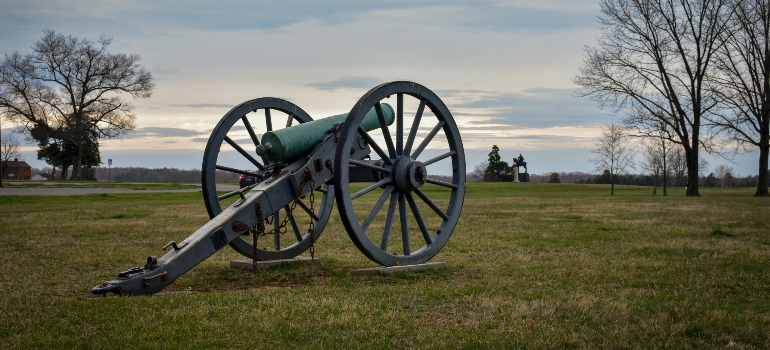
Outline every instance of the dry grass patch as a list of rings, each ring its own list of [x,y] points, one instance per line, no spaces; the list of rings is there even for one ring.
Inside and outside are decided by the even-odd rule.
[[[751,189],[729,189],[720,197],[717,189],[703,189],[703,198],[685,198],[673,188],[669,197],[652,197],[650,188],[619,186],[613,198],[607,187],[560,184],[469,184],[462,217],[452,237],[435,261],[447,261],[449,269],[360,278],[347,275],[350,269],[374,266],[353,246],[335,211],[316,248],[323,264],[282,266],[254,273],[228,268],[229,260],[243,258],[227,247],[200,264],[161,293],[152,297],[93,298],[89,288],[125,269],[143,264],[145,255],[162,255],[161,247],[170,240],[181,241],[208,220],[200,193],[131,194],[64,197],[0,197],[0,343],[2,348],[93,348],[118,343],[140,348],[540,348],[770,348],[770,307],[766,300],[770,284],[770,223],[767,219],[770,200],[751,197]]]

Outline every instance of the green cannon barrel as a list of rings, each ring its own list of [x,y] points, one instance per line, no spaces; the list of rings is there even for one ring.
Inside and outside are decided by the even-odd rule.
[[[340,114],[331,117],[320,119],[278,130],[267,132],[262,136],[261,145],[257,147],[257,154],[264,157],[271,162],[276,163],[301,155],[313,148],[336,123],[345,121],[348,114]],[[381,127],[375,110],[373,107],[367,114],[361,124],[361,125],[367,132]],[[383,103],[382,110],[388,125],[392,124],[395,118],[395,114],[393,109],[389,104]]]

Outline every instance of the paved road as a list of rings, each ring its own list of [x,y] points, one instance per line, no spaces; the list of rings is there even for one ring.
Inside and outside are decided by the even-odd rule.
[[[150,193],[173,192],[200,192],[201,188],[181,189],[138,190],[123,188],[81,188],[77,187],[69,188],[47,188],[43,187],[23,188],[17,188],[9,185],[0,188],[0,196],[7,195],[38,195],[57,196],[80,195],[103,194],[126,193]],[[236,185],[218,185],[218,191],[232,191],[236,190],[240,187]]]
[[[61,196],[76,195],[106,194],[123,193],[147,193],[170,192],[201,192],[199,188],[194,189],[162,190],[137,190],[122,188],[43,188],[39,187],[35,188],[22,188],[4,187],[0,189],[0,196],[5,195],[23,195],[21,196],[34,195]]]

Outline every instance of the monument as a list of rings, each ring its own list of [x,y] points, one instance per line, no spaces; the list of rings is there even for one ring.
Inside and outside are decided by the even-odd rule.
[[[527,164],[524,160],[523,156],[520,154],[518,158],[513,158],[513,162],[514,178],[514,183],[523,182],[529,182],[529,176],[527,168]],[[519,167],[525,167],[525,173],[520,173]]]

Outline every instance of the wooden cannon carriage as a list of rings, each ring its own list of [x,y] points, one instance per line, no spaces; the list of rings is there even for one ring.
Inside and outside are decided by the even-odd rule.
[[[396,81],[377,86],[362,96],[348,113],[315,121],[298,106],[280,98],[257,98],[234,107],[216,125],[207,143],[202,164],[202,185],[204,200],[211,220],[180,243],[171,242],[164,247],[172,249],[160,258],[150,256],[145,265],[119,273],[118,277],[92,288],[94,294],[114,293],[132,295],[156,293],[214,253],[228,245],[245,256],[257,260],[273,260],[293,258],[312,248],[329,220],[335,199],[343,225],[354,244],[371,260],[385,266],[421,264],[433,258],[449,240],[460,217],[465,191],[465,158],[459,131],[450,112],[438,96],[419,83]],[[217,191],[216,174],[221,171],[256,177],[255,184],[236,191]],[[442,164],[451,171],[450,180],[440,180],[430,177],[429,167]],[[258,247],[258,237],[272,234],[271,247]],[[275,119],[279,114],[287,119],[283,128],[276,128]],[[222,152],[225,143],[235,152]],[[243,146],[244,140],[255,150],[249,151]],[[387,202],[386,215],[380,213]]]

